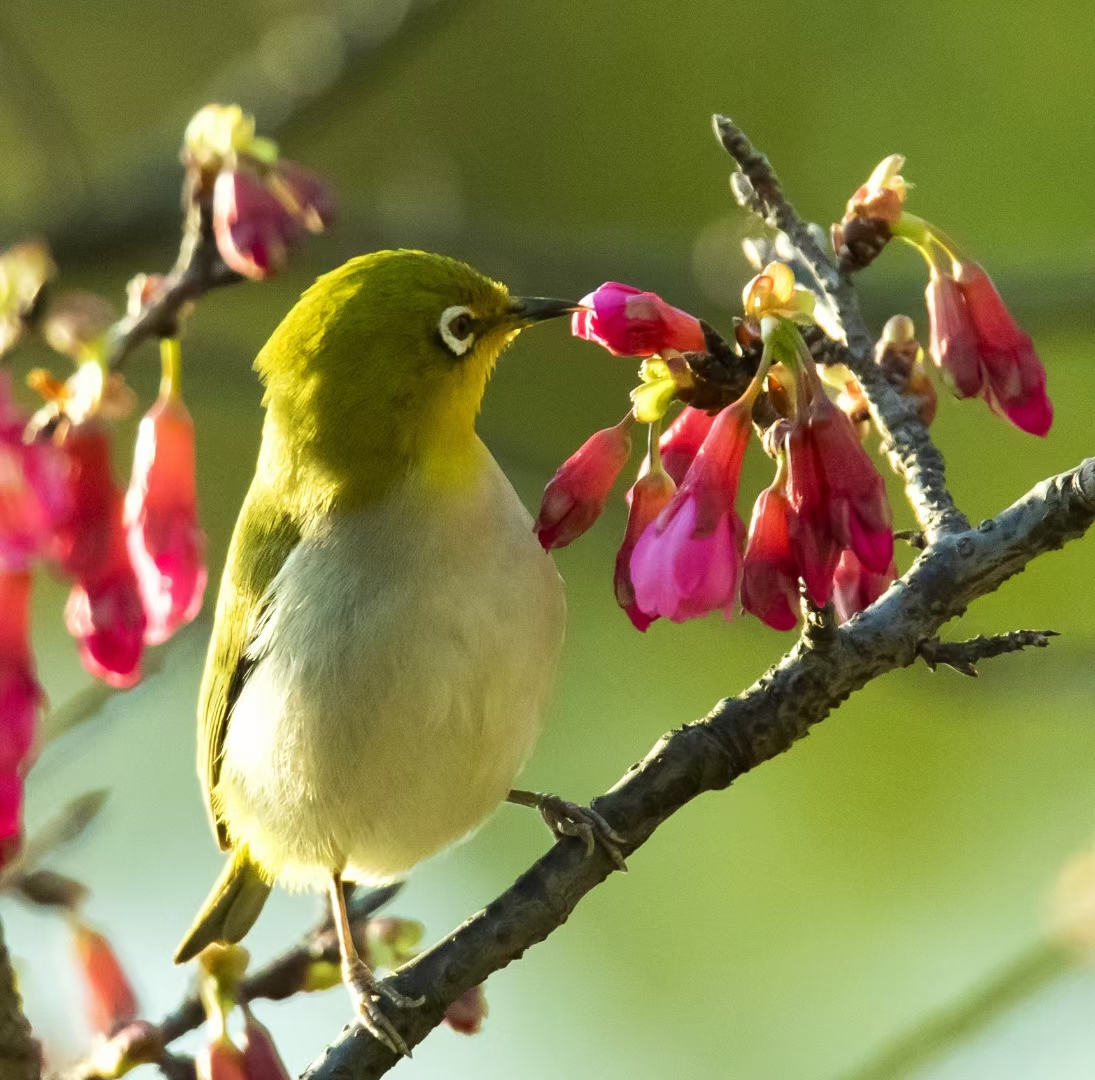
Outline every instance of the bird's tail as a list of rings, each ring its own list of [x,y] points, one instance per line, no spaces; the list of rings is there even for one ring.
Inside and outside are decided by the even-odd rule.
[[[236,848],[202,907],[190,930],[177,949],[174,958],[175,964],[182,964],[192,959],[208,945],[216,942],[232,944],[241,941],[257,919],[272,888],[250,856],[246,846]]]

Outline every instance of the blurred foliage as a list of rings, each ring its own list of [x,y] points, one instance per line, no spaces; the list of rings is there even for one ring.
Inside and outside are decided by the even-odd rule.
[[[937,220],[1001,275],[1025,313],[1045,358],[1059,420],[1044,443],[1013,430],[977,404],[942,400],[936,428],[959,502],[976,521],[1091,451],[1092,351],[1084,310],[1039,321],[1037,299],[1091,263],[1095,208],[1088,195],[1095,145],[1084,132],[1095,8],[1057,3],[768,4],[584,0],[541,5],[445,0],[437,18],[376,70],[346,69],[325,99],[294,118],[281,136],[286,153],[331,175],[344,204],[343,224],[280,281],[225,290],[204,300],[185,339],[186,391],[198,427],[200,488],[216,574],[251,468],[262,416],[250,358],[311,276],[368,245],[418,243],[463,255],[524,291],[580,295],[607,276],[631,277],[727,327],[747,271],[735,248],[743,228],[727,192],[728,163],[708,132],[709,113],[725,109],[768,152],[802,211],[826,223],[884,153],[906,152],[914,210]],[[819,1080],[839,1074],[927,1011],[970,989],[1034,937],[1055,871],[1093,826],[1091,538],[1041,561],[969,613],[953,635],[1032,626],[1065,633],[1049,650],[985,663],[979,682],[916,668],[872,684],[791,753],[685,811],[632,859],[632,872],[592,894],[565,929],[488,984],[491,1017],[476,1040],[438,1032],[401,1070],[404,1075],[665,1077]],[[31,780],[31,820],[45,818],[73,791],[115,785],[103,826],[61,865],[94,886],[95,924],[111,928],[153,1016],[176,1003],[186,980],[167,957],[217,868],[192,771],[193,711],[202,633],[187,636],[160,672],[46,753]],[[663,626],[638,636],[611,600],[611,558],[624,521],[620,499],[591,534],[558,557],[570,592],[571,622],[559,693],[526,781],[583,800],[611,783],[663,733],[749,683],[791,642],[751,621]],[[225,65],[256,54],[286,18],[322,18],[330,5],[282,0],[198,0],[158,8],[132,0],[9,0],[0,16],[0,47],[14,40],[55,90],[93,177],[127,168],[154,128],[202,103],[202,88]],[[591,431],[622,415],[635,368],[548,326],[526,334],[502,363],[487,398],[481,430],[531,507],[553,467]],[[548,841],[535,817],[507,807],[470,842],[421,870],[406,892],[408,910],[438,936],[497,893]],[[41,118],[19,107],[0,79],[0,211],[31,216],[58,183]],[[36,1021],[58,1053],[79,1049],[58,1019],[52,931],[39,919],[12,913],[9,944],[30,961],[23,976]],[[263,1013],[295,1068],[350,1017],[345,1000],[333,995]],[[36,638],[47,688],[56,704],[85,683],[58,616],[64,589],[45,581],[36,598]],[[132,271],[164,268],[177,241],[173,229],[141,249],[123,246],[71,269],[70,280],[117,296]],[[1058,1047],[1053,1073],[1011,1057],[1014,1076],[1066,1076],[1061,1060],[1095,1061],[1090,1026],[1046,1023],[1035,1030]],[[920,314],[920,287],[903,252],[890,252],[865,278],[866,288]],[[308,902],[279,895],[248,943],[260,958],[299,934]],[[132,378],[146,401],[156,384],[154,351],[136,357]],[[743,504],[765,483],[768,466],[754,454],[742,484]]]

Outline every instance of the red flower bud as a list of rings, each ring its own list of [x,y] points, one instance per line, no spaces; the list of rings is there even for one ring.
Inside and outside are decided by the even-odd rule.
[[[46,551],[55,527],[69,510],[68,472],[64,457],[52,443],[42,441],[26,444],[22,438],[28,418],[12,399],[10,372],[3,370],[0,374],[0,568],[19,570],[28,568],[32,560]]]
[[[631,559],[631,577],[639,610],[649,617],[663,616],[680,623],[721,607],[727,620],[732,617],[740,577],[741,550],[746,530],[734,507],[742,462],[750,435],[751,403],[737,402],[720,412],[678,491],[653,523],[640,535]]]
[[[98,1033],[108,1036],[137,1018],[137,1002],[129,981],[108,940],[102,935],[75,918],[72,923],[76,953],[85,984],[88,1018],[91,1025]]]
[[[226,1034],[221,1034],[200,1049],[195,1058],[195,1067],[198,1080],[250,1080],[243,1055]]]
[[[706,350],[704,335],[699,319],[667,303],[654,293],[642,291],[624,284],[608,282],[579,301],[587,310],[577,311],[572,318],[572,335],[599,343],[614,355],[631,356],[651,356],[669,348],[682,352]]]
[[[648,458],[639,477],[628,493],[629,513],[624,537],[615,562],[614,588],[616,599],[638,630],[645,632],[655,617],[646,614],[637,607],[630,567],[633,550],[643,532],[668,504],[676,490],[676,484],[659,462],[652,469]]]
[[[702,410],[686,406],[660,437],[659,447],[664,468],[676,484],[680,485],[714,422],[715,417]]]
[[[792,630],[798,623],[799,574],[797,562],[791,541],[791,509],[786,496],[784,479],[778,474],[776,481],[759,495],[754,508],[743,562],[741,595],[743,608],[756,616],[769,626],[778,630]]]
[[[245,1011],[245,1022],[243,1052],[243,1066],[248,1080],[289,1080],[289,1074],[282,1060],[269,1030],[256,1019],[248,1007]]]
[[[36,678],[35,667],[28,640],[28,623],[31,580],[29,573],[0,571],[0,867],[19,850],[22,834],[23,779],[33,754],[36,730],[43,695]]]
[[[475,986],[461,994],[446,1010],[444,1021],[454,1030],[462,1034],[469,1035],[477,1034],[481,1029],[483,1021],[489,1013],[482,986]]]
[[[1029,336],[1021,330],[1011,315],[987,273],[976,263],[964,262],[959,265],[957,283],[977,337],[978,351],[984,376],[983,395],[994,411],[1003,414],[1020,429],[1044,437],[1052,426],[1053,408],[1046,392],[1046,372]]]
[[[601,512],[615,482],[630,454],[632,421],[630,415],[617,425],[597,432],[561,465],[545,489],[534,529],[545,551],[566,546],[590,528]]]
[[[111,685],[124,688],[135,684],[140,678],[139,665],[146,622],[137,583],[129,558],[123,521],[123,497],[112,476],[109,443],[105,430],[93,421],[71,427],[62,446],[71,469],[73,499],[71,512],[57,532],[57,552],[64,571],[76,579],[65,610],[66,626],[77,640],[85,669]]]
[[[195,476],[194,430],[192,420],[181,398],[163,392],[139,425],[130,485],[125,500],[125,521],[129,557],[135,572],[147,621],[144,637],[146,644],[159,644],[168,639],[179,627],[188,623],[200,612],[207,576],[204,560],[205,538],[197,519]]]
[[[299,238],[303,226],[258,177],[243,171],[223,171],[215,180],[213,202],[214,232],[219,253],[227,266],[243,276],[254,279],[262,279],[280,270],[287,258],[288,247]]]
[[[885,592],[897,577],[896,567],[892,562],[885,573],[876,573],[866,568],[851,550],[844,550],[834,575],[833,601],[840,622],[845,622],[858,612],[866,609]]]
[[[981,392],[983,379],[976,330],[969,316],[961,290],[953,278],[939,273],[933,268],[925,293],[930,322],[930,341],[929,350],[933,360],[946,374],[956,395],[962,398],[976,396]]]

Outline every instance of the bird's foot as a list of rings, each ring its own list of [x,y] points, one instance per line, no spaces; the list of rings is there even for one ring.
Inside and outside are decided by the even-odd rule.
[[[537,809],[554,836],[572,836],[581,839],[585,843],[587,856],[592,855],[598,844],[607,853],[617,869],[625,873],[628,869],[619,845],[625,843],[624,838],[612,828],[604,818],[591,808],[567,801],[556,795],[515,790],[510,793],[509,801]]]
[[[381,998],[386,999],[394,1006],[401,1009],[415,1008],[424,1003],[424,998],[411,999],[379,981],[364,962],[358,960],[344,967],[343,976],[353,1000],[358,1019],[366,1029],[395,1053],[402,1056],[411,1057],[411,1051],[395,1026],[380,1008]]]

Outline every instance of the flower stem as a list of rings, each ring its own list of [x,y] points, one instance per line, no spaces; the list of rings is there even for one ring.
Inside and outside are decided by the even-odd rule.
[[[177,338],[162,338],[160,342],[161,362],[161,373],[160,396],[167,398],[179,398],[181,391],[181,352],[180,343]]]

